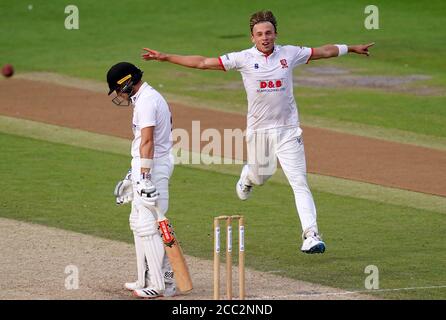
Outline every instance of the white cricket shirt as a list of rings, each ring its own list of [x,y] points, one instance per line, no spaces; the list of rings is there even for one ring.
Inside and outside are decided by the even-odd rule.
[[[299,127],[299,122],[297,106],[293,93],[293,70],[296,66],[308,63],[312,53],[313,48],[287,45],[285,46],[275,45],[273,52],[268,56],[261,52],[255,47],[238,52],[229,53],[219,57],[220,62],[225,70],[235,69],[241,73],[248,100],[247,127],[247,132],[284,127]]]
[[[167,103],[160,93],[146,83],[145,81],[141,86],[136,94],[131,97],[131,100],[134,107],[133,114],[133,125],[132,127],[134,135],[131,148],[131,154],[134,160],[140,158],[141,129],[147,127],[154,126],[154,158],[159,158],[169,154],[172,147],[172,134],[171,113]]]

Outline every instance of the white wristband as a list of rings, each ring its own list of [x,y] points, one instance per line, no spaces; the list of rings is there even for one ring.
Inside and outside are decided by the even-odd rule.
[[[338,47],[338,48],[339,51],[338,56],[344,55],[348,53],[348,46],[346,45],[339,45],[337,44],[334,46]]]
[[[141,168],[147,168],[152,169],[153,167],[153,159],[141,158],[140,162],[141,166]]]

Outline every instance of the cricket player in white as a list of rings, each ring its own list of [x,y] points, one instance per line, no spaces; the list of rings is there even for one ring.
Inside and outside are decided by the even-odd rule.
[[[239,198],[244,201],[249,197],[254,185],[262,185],[276,171],[276,159],[278,159],[293,190],[297,209],[303,231],[302,235],[303,241],[301,251],[307,253],[324,253],[325,245],[319,234],[316,218],[316,210],[312,195],[307,183],[304,147],[297,106],[293,93],[293,69],[314,60],[341,56],[350,52],[369,55],[368,48],[374,44],[348,46],[344,45],[325,45],[321,47],[313,48],[289,45],[281,46],[275,44],[277,33],[277,22],[271,11],[260,11],[252,15],[250,20],[251,38],[254,46],[246,50],[225,54],[217,58],[211,58],[200,56],[185,56],[163,53],[144,47],[143,59],[165,61],[192,68],[219,70],[236,70],[241,73],[248,100],[247,129],[247,141],[248,161],[242,170],[240,178],[236,185],[236,191]]]
[[[137,262],[137,282],[125,283],[125,288],[132,291],[135,296],[146,298],[154,298],[165,295],[173,295],[175,291],[175,284],[172,271],[166,255],[161,236],[158,230],[157,215],[153,207],[157,206],[165,214],[168,209],[168,184],[174,168],[174,160],[171,151],[172,146],[171,125],[171,113],[168,105],[164,98],[154,89],[145,82],[141,81],[142,71],[132,64],[126,62],[122,62],[113,66],[106,75],[110,90],[109,95],[115,91],[117,95],[112,101],[118,105],[133,105],[133,129],[134,137],[131,148],[131,169],[124,179],[118,183],[115,189],[116,203],[122,204],[132,201],[132,206],[129,219],[130,227],[133,232]]]

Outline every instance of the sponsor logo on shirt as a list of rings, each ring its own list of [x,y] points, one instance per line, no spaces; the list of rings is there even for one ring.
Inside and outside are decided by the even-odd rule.
[[[282,68],[288,68],[287,62],[286,59],[281,59],[280,61]]]
[[[283,91],[287,89],[283,86],[283,79],[277,79],[275,80],[262,80],[258,81],[259,83],[259,87],[257,90],[257,92],[270,92]]]

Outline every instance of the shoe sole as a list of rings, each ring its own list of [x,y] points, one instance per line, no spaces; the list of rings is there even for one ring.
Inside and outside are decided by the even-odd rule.
[[[302,252],[309,254],[315,254],[319,253],[321,254],[325,252],[325,245],[322,243],[320,243],[305,251],[302,250]]]
[[[164,295],[162,295],[151,297],[142,297],[137,294],[136,291],[133,291],[132,294],[134,297],[141,299],[149,300],[161,298],[164,298]]]

